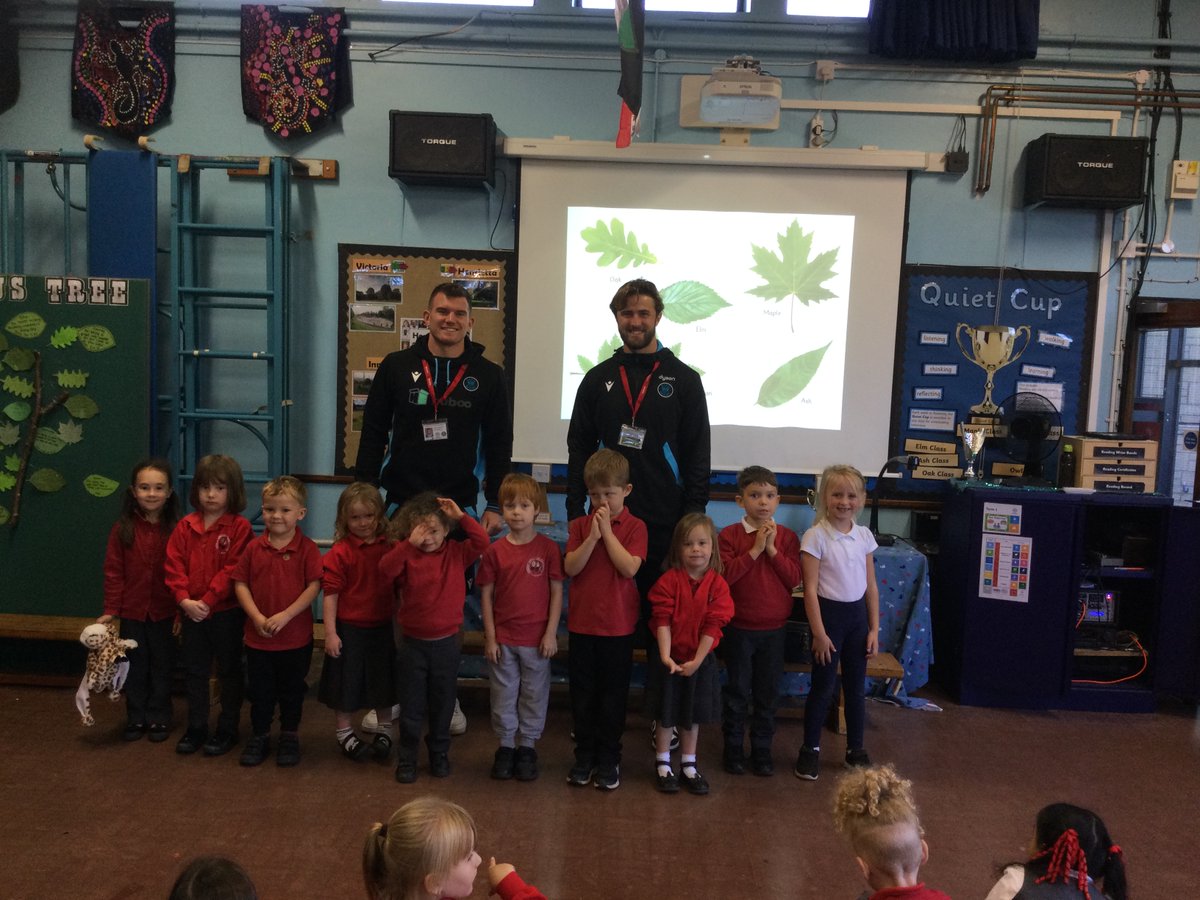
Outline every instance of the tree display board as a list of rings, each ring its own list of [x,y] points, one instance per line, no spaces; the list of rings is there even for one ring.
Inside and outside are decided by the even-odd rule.
[[[434,287],[447,281],[461,284],[469,292],[474,322],[470,338],[485,346],[484,356],[507,370],[511,395],[511,365],[515,336],[515,254],[504,251],[478,251],[339,244],[339,396],[335,462],[338,474],[353,474],[367,394],[379,365],[388,353],[406,348],[420,335],[426,332],[422,316]]]
[[[895,484],[897,491],[940,491],[937,481],[962,475],[961,424],[995,420],[995,406],[1017,392],[1041,395],[1059,412],[1063,434],[1079,433],[1085,424],[1097,283],[1095,274],[984,268],[906,266],[901,278],[891,445],[895,454],[910,453],[922,456],[922,466]],[[1004,456],[990,452],[986,475],[1014,474]]]
[[[0,274],[0,612],[57,615],[100,615],[102,599],[102,564],[108,532],[119,513],[121,495],[133,465],[146,454],[148,443],[148,401],[150,289],[147,280]]]

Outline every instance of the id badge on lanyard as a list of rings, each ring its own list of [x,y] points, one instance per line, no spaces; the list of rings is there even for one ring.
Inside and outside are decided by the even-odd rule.
[[[643,449],[646,437],[647,430],[636,425],[636,417],[644,399],[653,376],[661,363],[657,360],[654,365],[643,381],[635,402],[632,394],[627,373],[624,366],[619,367],[623,388],[630,406],[631,414],[630,423],[621,425],[618,441],[619,446],[637,450]]]
[[[462,365],[440,398],[437,394],[430,368],[426,360],[422,360],[422,365],[428,389],[428,396],[433,408],[434,415],[432,419],[422,422],[422,433],[424,442],[448,441],[448,419],[438,417],[438,407],[454,391],[465,375],[467,368],[466,364]]]

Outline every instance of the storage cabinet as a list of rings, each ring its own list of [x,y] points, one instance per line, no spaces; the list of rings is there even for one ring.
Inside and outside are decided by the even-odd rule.
[[[1134,711],[1150,711],[1161,691],[1194,698],[1197,690],[1197,658],[1200,654],[1200,511],[1172,507],[1169,498],[1102,493],[1076,494],[979,486],[953,492],[943,507],[939,566],[934,592],[935,673],[960,702],[972,705]],[[1029,551],[1025,591],[1015,588],[1008,597],[980,587],[987,546],[994,541],[1003,516],[985,531],[984,516],[997,510],[1019,510],[1021,547]]]

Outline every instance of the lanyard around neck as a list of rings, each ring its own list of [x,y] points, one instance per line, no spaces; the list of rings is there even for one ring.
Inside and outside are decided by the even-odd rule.
[[[620,372],[623,388],[631,409],[631,424],[635,424],[637,414],[648,390],[649,385],[654,374],[660,366],[661,361],[656,360],[652,368],[643,381],[635,403],[632,393],[625,365],[620,366]]]
[[[440,397],[437,395],[428,360],[422,359],[422,365],[431,400],[435,419],[437,418],[439,405],[446,400],[459,384],[463,378],[467,369],[467,364],[461,365],[455,376]]]

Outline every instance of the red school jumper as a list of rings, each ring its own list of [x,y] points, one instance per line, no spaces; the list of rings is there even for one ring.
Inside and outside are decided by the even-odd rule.
[[[267,618],[288,608],[312,582],[321,580],[322,566],[320,551],[314,542],[297,529],[291,541],[283,548],[273,548],[266,533],[253,540],[241,557],[232,574],[232,580],[247,585],[260,612]],[[281,651],[303,648],[313,640],[313,618],[311,603],[272,637],[262,637],[247,616],[244,627],[245,646],[266,651]]]
[[[119,538],[120,523],[114,524],[109,535],[103,569],[104,581],[104,614],[133,621],[162,621],[176,616],[177,608],[165,581],[164,565],[167,539],[158,523],[149,523],[139,512],[133,515],[133,543],[127,547]]]
[[[243,517],[234,513],[225,513],[205,531],[201,512],[193,512],[184,517],[176,526],[167,543],[165,570],[167,586],[176,603],[188,598],[204,602],[213,613],[238,606],[232,595],[231,573],[242,553],[254,536],[250,523]]]
[[[719,645],[724,625],[728,623],[734,612],[734,606],[728,586],[722,576],[710,568],[699,581],[694,580],[682,568],[672,568],[663,574],[651,589],[648,596],[652,609],[650,621],[651,630],[656,636],[658,627],[667,626],[671,629],[670,656],[677,663],[686,663],[695,657],[701,637],[707,635],[713,638],[712,651]]]
[[[336,620],[362,628],[375,627],[389,623],[393,614],[394,589],[392,580],[384,576],[380,567],[383,558],[393,545],[382,536],[369,543],[352,535],[347,535],[337,541],[324,557],[323,591],[327,595],[337,595]]]
[[[606,637],[626,636],[635,633],[638,618],[640,597],[634,578],[622,576],[614,567],[602,540],[594,549],[583,569],[571,579],[567,620],[569,632]],[[611,523],[613,534],[628,553],[644,561],[647,553],[647,531],[644,523],[625,508]],[[591,515],[584,515],[571,521],[569,525],[567,553],[577,549],[585,540],[591,530]]]
[[[748,555],[756,539],[756,531],[748,531],[744,519],[722,529],[717,540],[724,570],[723,574],[734,600],[734,615],[729,625],[745,630],[764,631],[784,628],[793,608],[792,590],[802,581],[799,537],[790,529],[778,524],[775,541],[777,554],[772,558],[764,550],[756,560]]]

